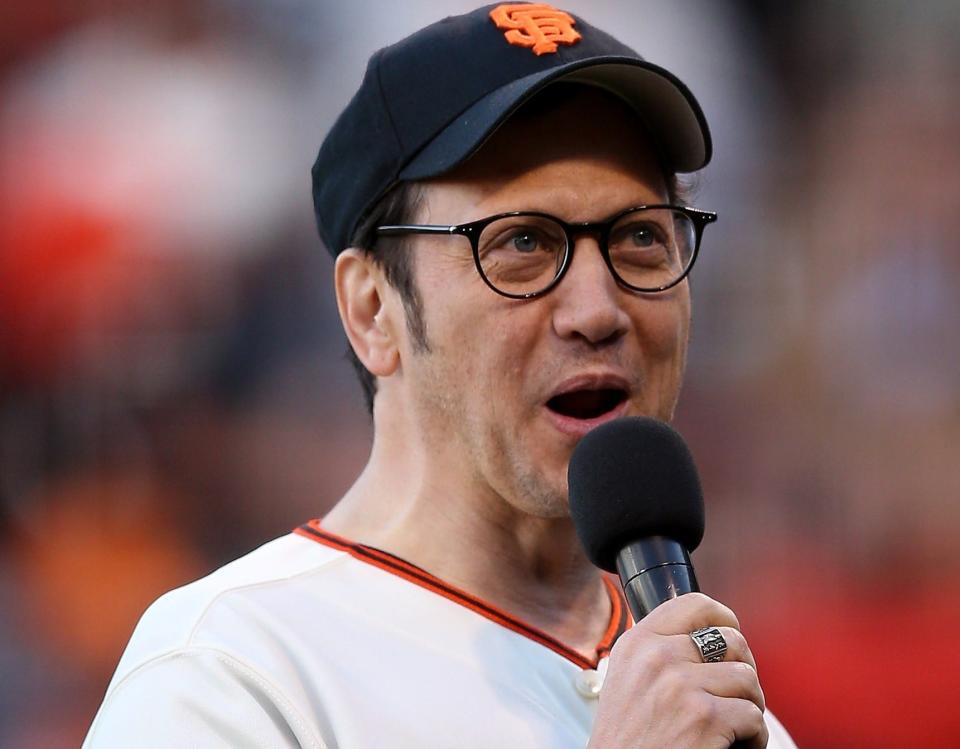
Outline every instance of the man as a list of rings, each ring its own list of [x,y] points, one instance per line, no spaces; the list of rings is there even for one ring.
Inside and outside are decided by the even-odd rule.
[[[753,659],[732,611],[697,593],[665,603],[629,630],[617,587],[589,564],[577,541],[567,508],[566,465],[579,438],[598,424],[626,414],[671,419],[680,388],[690,320],[689,273],[703,229],[714,215],[677,205],[676,173],[701,168],[710,158],[710,139],[701,110],[684,84],[580,19],[545,5],[506,4],[440,22],[373,56],[362,86],[327,138],[314,168],[314,195],[321,236],[335,257],[338,307],[372,410],[376,435],[367,467],[331,513],[155,603],[138,626],[87,739],[87,746],[503,747],[790,747],[793,743],[766,710]],[[716,626],[728,646],[723,662],[706,662],[690,632]]]

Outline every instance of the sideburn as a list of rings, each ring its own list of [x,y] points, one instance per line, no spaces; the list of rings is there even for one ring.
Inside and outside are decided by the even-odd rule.
[[[432,350],[427,335],[426,324],[423,314],[422,298],[411,279],[411,287],[406,293],[401,289],[401,297],[406,319],[406,326],[411,338],[413,351],[419,354],[431,353]]]

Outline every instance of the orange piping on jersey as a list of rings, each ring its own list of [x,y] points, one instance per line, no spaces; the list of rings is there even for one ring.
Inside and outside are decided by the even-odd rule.
[[[607,629],[597,648],[598,658],[608,655],[619,636],[628,629],[629,623],[623,594],[617,583],[612,580],[610,576],[604,575],[603,580],[608,592],[612,605],[611,618]]]
[[[611,621],[597,649],[598,657],[591,660],[543,631],[529,625],[497,607],[443,581],[424,570],[388,552],[353,542],[322,529],[319,520],[312,520],[297,528],[293,532],[317,542],[348,553],[355,558],[422,587],[466,608],[510,630],[535,641],[571,661],[581,668],[596,668],[600,659],[608,653],[614,641],[625,629],[624,604],[619,589],[604,576],[604,581],[611,599]]]

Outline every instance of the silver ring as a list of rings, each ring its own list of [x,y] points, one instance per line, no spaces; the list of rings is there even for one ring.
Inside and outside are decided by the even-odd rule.
[[[727,650],[727,644],[721,631],[715,627],[706,627],[691,632],[690,636],[700,653],[703,662],[710,663],[723,661]]]

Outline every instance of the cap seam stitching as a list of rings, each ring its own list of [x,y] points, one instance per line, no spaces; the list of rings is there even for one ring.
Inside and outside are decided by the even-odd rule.
[[[382,85],[381,68],[382,60],[387,50],[385,48],[378,51],[371,60],[376,84],[377,94],[382,106],[395,146],[395,151],[398,155],[403,153],[403,144],[399,137],[395,121]],[[362,207],[350,227],[344,240],[344,246],[350,245],[357,231],[357,227],[361,225],[377,202],[394,186],[398,183],[398,177],[403,165],[395,165],[392,168],[387,184],[379,189]]]
[[[381,66],[384,53],[382,49],[377,55],[377,59],[375,65],[375,72],[378,96],[383,104],[384,109],[398,153],[402,153],[404,145],[399,136],[397,127],[387,98],[384,93],[381,72]],[[396,168],[393,172],[399,173],[400,169]]]

